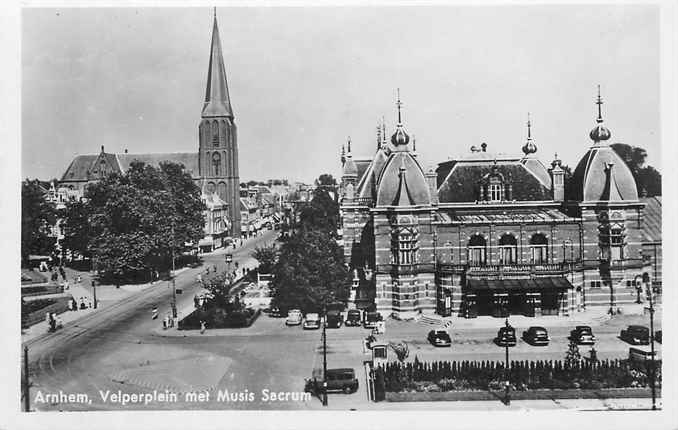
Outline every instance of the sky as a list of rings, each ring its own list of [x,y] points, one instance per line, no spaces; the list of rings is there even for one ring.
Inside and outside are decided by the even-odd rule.
[[[395,105],[396,88],[400,88],[405,128],[416,137],[419,158],[426,167],[469,152],[470,147],[486,141],[489,151],[519,154],[526,138],[527,112],[531,113],[533,138],[539,151],[535,154],[548,166],[556,153],[572,169],[591,145],[588,135],[597,117],[596,86],[601,84],[604,122],[613,134],[610,143],[621,142],[647,149],[648,163],[661,170],[659,8],[652,5],[584,5],[361,7],[218,7],[217,14],[231,100],[237,124],[241,181],[280,178],[310,182],[322,173],[341,174],[340,149],[350,135],[354,157],[372,157],[376,148],[376,123],[384,116],[389,137],[393,132],[397,116]],[[75,155],[98,153],[102,144],[107,152],[198,152],[197,128],[204,99],[212,25],[212,8],[98,8],[24,9],[22,15],[22,178],[59,179]]]

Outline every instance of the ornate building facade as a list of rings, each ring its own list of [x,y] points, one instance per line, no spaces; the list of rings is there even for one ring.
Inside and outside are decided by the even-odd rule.
[[[181,163],[202,191],[202,199],[206,203],[205,220],[205,236],[199,243],[200,249],[209,250],[221,246],[224,236],[240,237],[241,232],[237,132],[230,100],[217,22],[215,13],[213,24],[205,99],[198,128],[198,152],[186,153],[153,153],[131,154],[126,150],[122,153],[107,153],[102,145],[100,154],[76,156],[67,168],[60,181],[60,185],[76,192],[82,197],[86,185],[110,173],[125,173],[133,161],[140,161],[156,167],[163,162]]]
[[[376,153],[369,159],[353,159],[350,139],[347,152],[342,151],[342,228],[345,257],[355,275],[353,296],[359,301],[373,302],[382,314],[408,319],[420,313],[456,314],[461,316],[522,314],[527,315],[559,314],[566,315],[589,306],[608,306],[615,309],[621,304],[636,302],[638,274],[652,273],[651,263],[642,250],[643,203],[639,201],[633,176],[625,163],[608,144],[611,133],[603,124],[600,94],[596,127],[589,133],[592,143],[568,181],[557,157],[547,169],[536,157],[537,147],[532,137],[530,119],[527,124],[527,137],[520,156],[492,153],[484,143],[465,156],[439,163],[436,169],[425,170],[419,162],[415,142],[405,130],[398,96],[398,122],[389,143],[383,122],[378,128]]]

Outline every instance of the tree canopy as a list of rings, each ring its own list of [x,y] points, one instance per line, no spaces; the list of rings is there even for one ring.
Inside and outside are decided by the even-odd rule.
[[[300,208],[299,224],[291,236],[282,246],[279,252],[277,261],[272,269],[273,277],[272,285],[274,290],[272,305],[284,310],[298,308],[305,312],[320,311],[323,305],[336,301],[345,301],[348,297],[348,289],[350,282],[350,275],[344,263],[343,249],[336,242],[336,233],[339,220],[339,205],[332,197],[327,187],[317,187],[312,200]],[[321,175],[316,184],[330,184],[331,175]]]
[[[277,247],[273,244],[274,245],[257,247],[253,252],[252,257],[256,259],[259,263],[258,269],[259,273],[270,274],[277,260],[277,253],[278,255]]]
[[[203,236],[204,220],[203,214],[204,204],[200,198],[200,190],[180,164],[162,162],[158,168],[134,161],[124,175],[112,174],[87,187],[85,194],[89,223],[87,250],[92,254],[94,263],[103,276],[125,277],[156,270],[164,270],[171,266],[171,253],[178,254],[185,250],[185,243],[196,243]]]
[[[22,183],[22,203],[21,226],[21,257],[23,265],[28,265],[30,254],[45,255],[51,255],[54,251],[54,247],[56,238],[51,235],[51,227],[56,224],[57,215],[56,210],[53,205],[46,201],[44,189],[40,185],[39,180],[27,180]]]
[[[647,151],[643,148],[621,143],[614,143],[610,147],[625,161],[632,173],[636,183],[638,195],[656,196],[661,195],[661,173],[651,166],[645,166],[647,155]]]

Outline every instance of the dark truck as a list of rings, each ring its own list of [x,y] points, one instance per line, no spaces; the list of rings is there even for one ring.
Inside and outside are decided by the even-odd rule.
[[[352,309],[347,312],[347,314],[345,324],[347,326],[360,326],[362,322],[362,315],[360,310],[356,309]]]
[[[368,328],[372,329],[376,327],[377,323],[378,322],[382,320],[381,316],[378,312],[374,311],[370,311],[372,312],[365,312],[364,315],[364,319],[363,324],[364,328]]]
[[[340,311],[336,310],[331,310],[327,312],[326,319],[326,327],[331,328],[340,328],[343,322],[343,317]]]

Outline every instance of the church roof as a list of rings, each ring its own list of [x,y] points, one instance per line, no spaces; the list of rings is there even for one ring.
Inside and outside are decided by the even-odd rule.
[[[144,154],[115,154],[119,161],[123,172],[127,170],[133,161],[139,161],[158,168],[161,162],[171,162],[183,165],[187,173],[188,173],[194,178],[198,178],[198,153],[146,153]]]
[[[95,177],[93,174],[96,168],[97,160],[104,159],[106,164],[110,165],[113,170],[119,173],[123,173],[128,170],[132,162],[136,160],[158,168],[161,162],[172,162],[184,165],[185,170],[194,178],[198,178],[198,153],[159,153],[131,154],[125,153],[121,154],[103,153],[94,155],[79,155],[74,158],[62,176],[61,181],[87,181]]]
[[[205,101],[202,112],[202,117],[233,117],[225,70],[224,63],[217,22],[216,14],[215,12],[213,28],[210,54]]]

